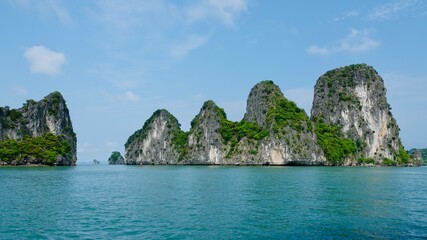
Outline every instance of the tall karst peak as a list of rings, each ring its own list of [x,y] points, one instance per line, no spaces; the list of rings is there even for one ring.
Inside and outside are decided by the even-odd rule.
[[[327,72],[318,79],[315,87],[312,113],[312,117],[333,125],[339,126],[344,137],[355,140],[358,149],[355,158],[372,158],[378,163],[382,163],[384,159],[395,161],[402,161],[403,147],[400,141],[399,134],[399,128],[391,112],[386,96],[386,91],[383,80],[375,70],[374,68],[365,64],[356,64],[335,69]]]
[[[125,156],[126,156],[126,164],[176,164],[179,159],[181,147],[177,142],[177,139],[181,137],[181,132],[180,125],[177,119],[165,109],[159,109],[153,113],[151,117],[145,122],[142,128],[129,137],[127,143],[125,144],[126,150]]]
[[[203,105],[199,112],[191,122],[191,128],[188,137],[188,153],[185,157],[187,163],[208,164],[219,164],[223,163],[223,158],[225,147],[223,143],[221,134],[220,133],[221,123],[226,119],[226,115],[223,109],[217,106],[214,101],[208,99]]]
[[[39,101],[27,100],[20,109],[9,109],[8,107],[0,108],[0,142],[7,143],[16,142],[15,146],[19,146],[23,147],[16,150],[16,155],[12,154],[6,154],[0,162],[15,165],[37,164],[50,165],[75,165],[77,158],[77,140],[65,100],[60,92],[53,92]],[[30,152],[24,150],[30,148],[34,150]]]
[[[245,121],[256,123],[261,126],[266,126],[266,116],[268,111],[271,107],[276,101],[276,100],[284,97],[280,89],[273,81],[269,80],[265,80],[260,82],[253,87],[250,92],[247,100],[246,113],[244,119]]]
[[[390,111],[383,80],[373,68],[365,64],[357,64],[330,70],[320,77],[316,84],[311,118],[294,102],[286,98],[278,86],[269,80],[259,82],[251,90],[248,97],[245,117],[240,121],[228,121],[225,111],[210,100],[204,102],[199,112],[192,121],[189,132],[182,131],[177,120],[165,110],[156,111],[150,119],[146,121],[143,128],[130,137],[126,146],[126,164],[218,164],[257,165],[265,164],[280,165],[348,165],[373,163],[379,165],[403,165],[408,163],[409,159],[399,139],[399,128]]]

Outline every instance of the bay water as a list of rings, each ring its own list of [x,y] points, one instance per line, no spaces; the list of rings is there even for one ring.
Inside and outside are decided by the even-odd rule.
[[[133,166],[84,165],[72,167],[0,167],[0,239],[427,239],[427,168],[305,167],[236,167],[214,166]]]

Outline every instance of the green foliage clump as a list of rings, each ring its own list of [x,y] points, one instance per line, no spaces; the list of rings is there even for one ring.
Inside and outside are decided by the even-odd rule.
[[[57,156],[71,157],[71,145],[67,141],[63,140],[56,136],[51,133],[47,133],[43,135],[38,137],[26,137],[20,141],[10,139],[0,142],[0,160],[9,163],[13,161],[21,162],[28,159],[35,160],[31,162],[49,165],[53,165],[55,163]]]
[[[395,158],[397,163],[400,164],[408,164],[410,161],[410,157],[408,153],[404,150],[403,146],[400,146],[399,149],[399,151],[395,153]]]
[[[187,147],[188,139],[189,132],[185,132],[179,129],[176,129],[173,131],[172,144],[175,148],[180,154],[180,159],[181,161],[187,151]]]
[[[12,122],[18,121],[19,120],[23,117],[22,113],[19,110],[13,109],[9,111],[9,116]]]
[[[270,108],[267,113],[266,119],[267,123],[271,124],[274,132],[277,133],[284,130],[287,126],[299,132],[303,132],[306,125],[310,131],[311,127],[310,121],[307,115],[303,109],[298,108],[295,102],[287,100],[286,98],[277,98],[274,104]]]
[[[387,166],[395,166],[396,164],[396,162],[388,158],[384,158],[382,164],[382,165]]]
[[[43,101],[47,103],[49,102],[53,105],[49,107],[48,112],[49,115],[55,115],[58,113],[58,109],[60,105],[61,102],[64,101],[62,96],[60,92],[56,91],[55,91],[43,99]]]
[[[250,151],[249,149],[249,154],[254,155],[258,154],[258,151],[255,149],[251,149]]]
[[[7,129],[13,128],[14,126],[8,121],[6,120],[8,119],[2,118],[0,119],[0,123],[2,127],[2,128]]]
[[[116,151],[113,151],[109,159],[112,163],[116,163],[119,159],[121,155],[120,152]]]
[[[257,142],[263,139],[269,135],[269,131],[262,128],[257,124],[243,120],[238,122],[229,121],[223,108],[216,106],[213,101],[207,101],[201,109],[205,109],[209,107],[213,107],[219,118],[220,124],[219,132],[222,138],[224,144],[231,146],[229,153],[228,151],[228,156],[235,151],[236,146],[238,142],[244,138]],[[198,120],[196,117],[192,122],[192,127],[196,126]]]
[[[315,131],[317,135],[319,145],[323,150],[326,157],[328,161],[335,165],[341,165],[346,157],[354,156],[357,151],[357,147],[355,141],[343,137],[341,131],[340,127],[335,125],[330,125],[320,120],[316,119],[315,122]]]
[[[358,159],[358,163],[361,164],[375,164],[375,160],[373,158],[369,158],[361,157]]]
[[[261,140],[270,134],[267,130],[263,130],[258,124],[245,121],[238,122],[234,122],[227,120],[222,120],[221,123],[221,127],[219,130],[225,144],[227,144],[234,141],[238,142],[245,137],[249,139],[257,140]]]

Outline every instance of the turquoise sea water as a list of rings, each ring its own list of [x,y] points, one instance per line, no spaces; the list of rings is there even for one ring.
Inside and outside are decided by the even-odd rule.
[[[170,166],[117,166],[96,165],[69,167],[36,167],[0,168],[0,239],[70,239],[266,239],[407,239],[427,239],[427,168],[367,168],[345,167],[222,167]]]

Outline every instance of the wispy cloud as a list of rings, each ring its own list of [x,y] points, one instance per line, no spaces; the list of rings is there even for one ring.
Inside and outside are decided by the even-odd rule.
[[[55,52],[44,46],[34,46],[27,49],[24,54],[25,57],[28,61],[30,66],[31,73],[37,73],[44,74],[52,76],[60,74],[62,70],[62,66],[65,64],[66,60],[65,55],[60,52]]]
[[[157,26],[161,25],[161,21],[166,21],[175,16],[174,11],[174,7],[172,4],[168,4],[161,0],[144,0],[146,1],[134,0],[123,1],[115,0],[96,0],[97,9],[92,9],[88,10],[91,16],[101,22],[105,22],[107,26],[119,29],[126,29],[146,27],[155,22]],[[158,16],[163,16],[162,20]]]
[[[125,94],[125,99],[132,102],[139,102],[140,98],[140,96],[136,94],[132,91],[127,91]]]
[[[327,55],[331,53],[331,50],[327,48],[323,47],[321,47],[314,45],[312,45],[307,48],[307,52],[311,54],[322,55]]]
[[[352,10],[352,11],[347,12],[338,17],[336,17],[332,20],[337,21],[342,21],[347,19],[350,18],[356,17],[360,15],[360,12],[356,10]]]
[[[200,1],[194,5],[190,5],[187,9],[187,15],[190,21],[197,21],[211,19],[217,19],[226,25],[233,26],[236,18],[238,16],[243,12],[247,10],[247,4],[245,0],[207,0],[203,1]]]
[[[54,16],[62,23],[67,25],[73,22],[72,18],[68,12],[68,11],[63,5],[60,0],[9,0],[9,3],[12,5],[26,10],[35,11],[39,14],[45,16]]]
[[[101,21],[107,22],[111,25],[119,28],[144,27],[152,27],[152,23],[156,21],[156,26],[162,26],[181,25],[186,23],[195,24],[209,20],[215,20],[227,25],[233,25],[237,17],[243,12],[247,10],[247,0],[203,0],[189,1],[189,3],[180,5],[176,4],[172,1],[152,0],[141,1],[137,0],[120,1],[114,0],[97,0],[98,9],[94,9],[89,11],[94,17]]]
[[[351,29],[349,34],[347,36],[331,46],[327,47],[320,47],[316,45],[312,45],[307,48],[307,52],[311,54],[320,55],[329,55],[335,53],[343,52],[348,53],[355,53],[366,52],[370,50],[374,49],[380,46],[382,42],[372,39],[371,36],[372,30],[366,29],[359,30],[355,29]]]
[[[399,0],[401,1],[396,1],[384,4],[377,7],[373,9],[373,11],[367,17],[371,20],[387,20],[392,18],[403,12],[410,10],[414,7],[420,3],[420,1],[416,0]]]
[[[379,41],[375,40],[370,37],[371,31],[367,29],[361,30],[351,29],[351,31],[349,35],[341,42],[341,45],[339,49],[341,51],[353,53],[356,52],[364,52],[378,47],[382,44]]]
[[[167,57],[173,56],[179,58],[187,55],[193,50],[207,43],[217,26],[227,27],[236,25],[236,19],[248,9],[247,0],[202,0],[188,1],[178,4],[174,1],[154,0],[146,0],[142,1],[136,0],[123,1],[113,0],[98,0],[94,9],[87,9],[88,14],[101,23],[116,36],[126,36],[126,41],[134,38],[139,39],[150,53],[155,52],[156,55],[168,53]],[[136,34],[144,31],[145,35]]]
[[[186,55],[191,51],[197,48],[198,48],[207,42],[209,38],[205,36],[193,35],[192,35],[188,37],[187,38],[184,42],[174,45],[171,50],[171,56],[178,58],[184,57]]]

